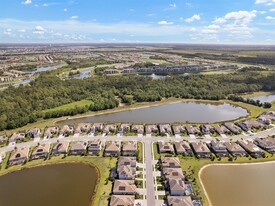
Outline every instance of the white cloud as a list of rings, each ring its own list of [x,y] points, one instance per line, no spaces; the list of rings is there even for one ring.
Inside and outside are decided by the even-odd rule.
[[[200,20],[201,18],[199,14],[196,14],[191,17],[186,19],[185,21],[189,23],[197,20]]]
[[[174,22],[170,22],[166,21],[162,20],[164,21],[159,21],[158,24],[161,25],[170,25],[174,24]]]
[[[40,34],[40,35],[45,33],[46,30],[41,26],[36,26],[34,32],[33,30],[33,34]]]
[[[63,11],[66,12],[69,10],[66,8],[65,7]]]
[[[271,20],[275,20],[275,17],[270,16],[266,16],[266,18],[264,19]]]
[[[71,19],[78,19],[78,16],[71,16]]]
[[[266,11],[259,11],[260,14],[266,14],[268,12]]]
[[[256,0],[255,3],[256,4],[263,4],[269,6],[271,6],[274,2],[275,4],[275,0]]]
[[[27,5],[32,4],[32,0],[26,0],[22,2],[22,4]]]
[[[169,5],[171,8],[176,8],[177,7],[175,3],[173,3]]]
[[[275,8],[273,8],[268,11],[272,12],[275,12]]]
[[[26,33],[25,32],[27,31],[24,29],[19,29],[18,32]]]
[[[210,24],[212,25],[206,26],[202,29],[202,33],[209,34],[214,34],[218,33],[218,31],[221,27],[220,26],[215,24]]]
[[[221,24],[226,22],[227,21],[223,18],[217,18],[217,16],[213,22],[215,24]]]
[[[11,36],[12,34],[12,29],[8,28],[9,29],[5,29],[3,33],[3,34],[7,36]]]

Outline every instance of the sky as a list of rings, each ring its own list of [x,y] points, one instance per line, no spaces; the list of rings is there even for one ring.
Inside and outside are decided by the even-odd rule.
[[[275,0],[176,0],[172,1],[168,0],[0,0],[0,43],[102,43],[107,42],[122,43],[120,42],[131,43],[220,43],[237,44],[235,43],[252,44],[275,44]]]

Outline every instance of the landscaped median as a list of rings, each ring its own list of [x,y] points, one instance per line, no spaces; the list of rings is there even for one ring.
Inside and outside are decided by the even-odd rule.
[[[90,205],[108,205],[108,199],[112,189],[112,183],[108,180],[110,169],[116,166],[117,158],[101,157],[79,156],[68,156],[64,157],[63,155],[51,157],[46,160],[38,159],[40,160],[33,160],[29,161],[23,165],[7,166],[7,161],[9,157],[8,154],[4,161],[3,160],[2,166],[0,172],[0,176],[8,173],[27,168],[52,164],[73,163],[83,163],[88,164],[96,168],[99,174],[98,176],[97,185],[94,192],[92,201]]]

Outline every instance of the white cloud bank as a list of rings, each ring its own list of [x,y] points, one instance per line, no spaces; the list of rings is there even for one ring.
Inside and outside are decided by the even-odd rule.
[[[191,22],[200,20],[201,18],[199,14],[196,14],[191,17],[186,19],[185,21],[189,23]]]

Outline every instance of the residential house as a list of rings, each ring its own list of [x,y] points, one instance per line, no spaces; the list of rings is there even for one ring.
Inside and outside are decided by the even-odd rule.
[[[235,157],[240,156],[245,156],[247,154],[245,150],[238,144],[234,142],[226,142],[224,143],[227,149],[230,153],[231,155]]]
[[[13,80],[13,78],[9,76],[0,76],[0,82],[8,82]]]
[[[225,157],[229,155],[228,151],[227,150],[226,145],[223,143],[225,142],[217,141],[212,140],[210,144],[210,147],[216,155],[218,157]]]
[[[79,124],[78,124],[75,130],[75,134],[84,134],[89,133],[91,128],[91,124],[87,123],[81,123]]]
[[[246,120],[242,122],[238,123],[238,126],[242,128],[245,131],[252,131],[254,129],[260,129],[265,127],[264,124],[253,119],[248,119],[250,120]]]
[[[161,163],[163,168],[181,168],[181,166],[180,161],[178,157],[161,157]]]
[[[60,136],[61,135],[66,137],[73,134],[74,130],[73,126],[65,125],[61,128],[60,132]]]
[[[163,170],[162,171],[164,176],[166,180],[175,179],[184,179],[185,177],[181,168],[163,168]]]
[[[104,154],[106,156],[115,156],[119,155],[121,146],[121,142],[119,141],[111,141],[107,142],[105,147]]]
[[[186,131],[185,127],[181,125],[173,125],[172,128],[175,136],[176,135],[180,135]]]
[[[130,141],[126,142],[124,145],[123,143],[122,150],[123,155],[127,155],[125,156],[130,155],[135,156],[137,153],[137,142],[135,141]]]
[[[123,179],[134,180],[135,178],[136,172],[136,168],[137,164],[136,157],[121,156],[118,161],[117,171],[119,179]]]
[[[262,157],[264,153],[263,152],[260,148],[253,143],[248,141],[242,140],[244,141],[238,141],[238,142],[246,151],[247,152],[252,156],[258,158],[258,157]]]
[[[103,128],[103,124],[99,123],[94,123],[91,127],[91,128],[90,132],[93,133],[98,132],[102,132]]]
[[[130,132],[130,124],[121,124],[118,130],[118,132],[121,136],[122,135],[126,133]]]
[[[51,153],[52,153],[52,155],[66,154],[68,150],[69,146],[69,142],[63,141],[61,142],[59,142],[55,145],[54,146]]]
[[[137,134],[143,134],[144,132],[144,126],[142,125],[132,125],[132,129],[131,127],[132,132],[136,133]]]
[[[55,126],[51,126],[53,127],[49,127],[45,128],[44,134],[44,138],[49,139],[47,138],[51,138],[55,135],[58,134],[59,130],[59,128]]]
[[[88,142],[79,141],[74,143],[73,143],[70,150],[70,154],[73,155],[81,155],[85,154],[86,149],[88,144],[86,143]]]
[[[117,129],[117,126],[114,124],[107,124],[109,125],[105,125],[103,131],[103,133],[107,134],[110,133],[115,133]]]
[[[191,147],[192,147],[195,154],[197,158],[209,158],[211,157],[211,153],[209,149],[206,145],[205,143],[199,142],[193,142],[192,144],[191,142]]]
[[[257,119],[257,121],[258,121],[260,122],[268,125],[275,121],[275,112],[271,111],[269,112],[265,112],[260,115]]]
[[[165,133],[170,135],[171,133],[172,135],[172,130],[170,124],[160,124],[159,127],[160,133],[164,133],[163,134]]]
[[[116,195],[135,195],[136,193],[136,188],[135,181],[133,180],[115,180],[113,188],[113,194]]]
[[[181,196],[185,195],[185,193],[186,189],[187,189],[185,184],[183,180],[181,179],[169,179],[168,183],[170,192],[170,195],[175,196]]]
[[[168,206],[194,206],[194,205],[190,196],[167,196],[167,198]]]
[[[146,125],[145,130],[146,128],[146,134],[158,133],[158,129],[157,125]]]
[[[187,144],[189,143],[185,141],[181,141],[179,142],[175,142],[174,144],[175,150],[178,155],[180,154],[183,155],[192,156],[192,150],[189,144]]]
[[[243,130],[232,122],[226,122],[222,124],[224,125],[222,126],[224,126],[233,133],[236,134],[240,134],[242,131]]]
[[[10,144],[12,142],[20,141],[25,139],[25,133],[21,132],[15,132],[17,133],[13,133],[9,140]]]
[[[200,131],[197,127],[188,125],[188,126],[185,127],[188,134],[191,135],[196,135],[200,134]]]
[[[174,153],[174,150],[173,146],[170,142],[158,141],[158,148],[160,153]]]
[[[32,138],[36,138],[40,137],[40,132],[41,132],[40,128],[34,128],[30,129],[27,133],[26,136]]]
[[[98,155],[100,152],[104,144],[102,143],[104,142],[99,139],[93,139],[88,145],[88,154],[94,155]]]
[[[133,195],[111,195],[111,197],[110,201],[109,206],[134,206],[135,198],[135,196]]]
[[[205,135],[209,135],[215,132],[215,128],[211,125],[208,125],[204,124],[200,126],[200,128],[203,134]]]
[[[37,146],[33,151],[31,157],[31,159],[35,159],[46,158],[48,155],[49,154],[51,145],[49,144],[41,144]]]
[[[29,148],[27,147],[23,147],[25,148],[21,148],[13,150],[10,156],[8,163],[8,165],[11,165],[22,164],[26,162],[28,158],[29,152]]]
[[[118,73],[118,70],[109,69],[105,69],[107,70],[104,70],[104,74],[114,74]]]
[[[275,153],[275,139],[273,138],[257,138],[254,140],[254,144],[255,144],[264,150],[265,150],[270,153],[273,154]]]
[[[221,125],[215,125],[214,127],[215,131],[221,135],[222,134],[230,134],[231,133],[230,130],[228,130],[225,126]]]
[[[8,139],[6,135],[4,134],[2,135],[0,135],[0,143],[2,143]]]

